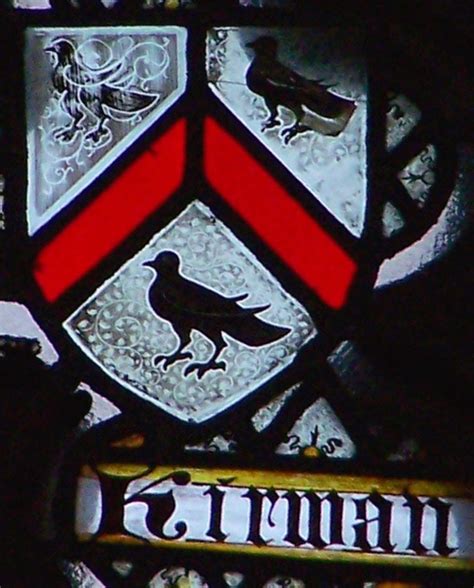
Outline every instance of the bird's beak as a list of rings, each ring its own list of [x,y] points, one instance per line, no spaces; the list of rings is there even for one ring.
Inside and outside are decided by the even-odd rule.
[[[51,46],[49,46],[43,49],[45,50],[43,51],[51,53],[55,53],[55,48]]]
[[[153,262],[151,261],[147,261],[142,264],[142,266],[152,268],[150,269],[154,269]]]
[[[255,44],[255,42],[248,42],[250,43],[246,43],[246,47],[253,48],[254,48]]]

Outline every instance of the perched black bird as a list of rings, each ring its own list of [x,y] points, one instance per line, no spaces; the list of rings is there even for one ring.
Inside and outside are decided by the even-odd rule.
[[[196,370],[199,379],[208,371],[215,369],[227,369],[224,361],[216,361],[219,355],[227,345],[222,335],[223,333],[251,347],[259,347],[278,340],[288,334],[291,329],[272,325],[254,316],[269,308],[270,305],[248,308],[241,307],[238,303],[246,298],[248,293],[228,298],[184,277],[179,272],[181,258],[173,251],[163,251],[152,261],[144,262],[144,266],[152,268],[157,274],[148,291],[148,300],[154,312],[161,318],[170,322],[179,339],[179,345],[175,352],[168,356],[158,354],[154,359],[155,366],[164,360],[164,369],[177,361],[192,358],[192,353],[182,351],[191,342],[191,330],[198,331],[208,338],[216,347],[212,356],[207,362],[190,364],[185,370],[185,376]]]
[[[117,59],[102,67],[92,68],[82,62],[75,45],[71,40],[60,38],[53,41],[45,50],[54,56],[54,60],[52,80],[54,88],[59,95],[61,109],[72,118],[72,123],[55,134],[58,139],[68,142],[72,140],[79,131],[83,130],[87,120],[89,126],[91,118],[93,128],[87,132],[86,138],[93,145],[99,143],[102,137],[108,133],[103,124],[111,117],[119,121],[129,120],[154,105],[160,97],[156,94],[148,94],[135,89],[124,88],[124,80],[130,77],[124,59]]]
[[[344,128],[355,109],[355,102],[335,95],[328,91],[328,86],[322,83],[322,80],[309,80],[299,75],[278,61],[277,56],[278,44],[277,40],[270,36],[262,36],[247,44],[255,53],[255,57],[252,61],[246,73],[246,82],[250,90],[263,98],[270,113],[268,120],[264,124],[262,130],[270,129],[280,124],[278,120],[278,106],[283,106],[292,111],[296,118],[294,125],[283,130],[282,135],[286,144],[297,134],[314,129],[301,123],[305,113],[305,109],[319,116],[341,123],[336,131],[328,134],[338,134]]]

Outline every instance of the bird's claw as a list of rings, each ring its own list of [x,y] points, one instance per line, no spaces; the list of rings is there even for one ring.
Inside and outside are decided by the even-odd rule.
[[[176,362],[180,360],[187,359],[191,359],[192,355],[189,351],[184,353],[177,353],[170,356],[162,355],[158,355],[154,357],[153,362],[156,368],[163,360],[162,370],[166,372],[168,368]]]
[[[54,135],[55,139],[62,143],[68,143],[72,142],[76,135],[78,131],[77,129],[72,128],[68,128],[66,129],[58,130]]]
[[[287,145],[291,140],[293,138],[296,136],[297,132],[295,129],[291,128],[290,129],[286,129],[282,131],[281,135],[283,139],[284,144]]]
[[[285,129],[281,131],[281,136],[285,145],[286,145],[296,136],[301,133],[311,130],[311,128],[307,126],[303,125],[296,125]]]
[[[109,136],[109,129],[102,129],[98,128],[87,133],[84,138],[84,143],[87,149],[96,149],[106,144],[108,140]]]
[[[197,378],[200,379],[209,371],[214,370],[221,370],[226,371],[226,365],[224,361],[219,361],[219,362],[197,363],[190,364],[184,371],[184,376],[188,376],[193,372],[197,372]]]
[[[269,120],[265,122],[262,126],[262,131],[268,130],[275,127],[280,125],[280,122],[276,119],[269,119]]]

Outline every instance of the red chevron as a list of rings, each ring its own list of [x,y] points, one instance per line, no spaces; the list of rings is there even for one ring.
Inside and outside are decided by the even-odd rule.
[[[267,245],[329,306],[336,309],[344,304],[357,267],[353,260],[315,220],[271,176],[241,145],[212,119],[208,118],[205,123],[205,172],[211,184],[221,196],[246,222]],[[152,213],[171,197],[183,180],[185,165],[185,121],[181,120],[161,137],[48,244],[38,254],[35,267],[35,277],[46,299],[52,303],[104,259],[139,226]],[[161,172],[157,182],[157,169]]]
[[[220,195],[276,254],[329,306],[336,309],[340,308],[345,302],[357,268],[356,263],[312,217],[271,176],[245,149],[212,118],[207,118],[205,125],[205,172],[210,183]]]
[[[169,199],[182,182],[185,168],[185,146],[186,124],[184,120],[180,120],[134,162],[97,198],[88,206],[49,243],[38,254],[34,271],[35,277],[46,299],[51,302],[56,300],[82,277],[97,265],[134,231],[151,214]]]

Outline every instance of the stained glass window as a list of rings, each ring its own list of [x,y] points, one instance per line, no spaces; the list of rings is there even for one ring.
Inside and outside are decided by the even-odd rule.
[[[5,60],[2,69],[0,373],[2,378],[3,512],[0,516],[6,548],[1,586],[295,587],[468,586],[473,567],[472,433],[468,397],[472,382],[471,243],[472,136],[468,100],[472,81],[467,25],[453,22],[449,13],[423,3],[401,16],[386,7],[281,1],[202,2],[192,1],[101,2],[17,0],[2,8]],[[458,33],[458,46],[446,44],[447,30]]]

